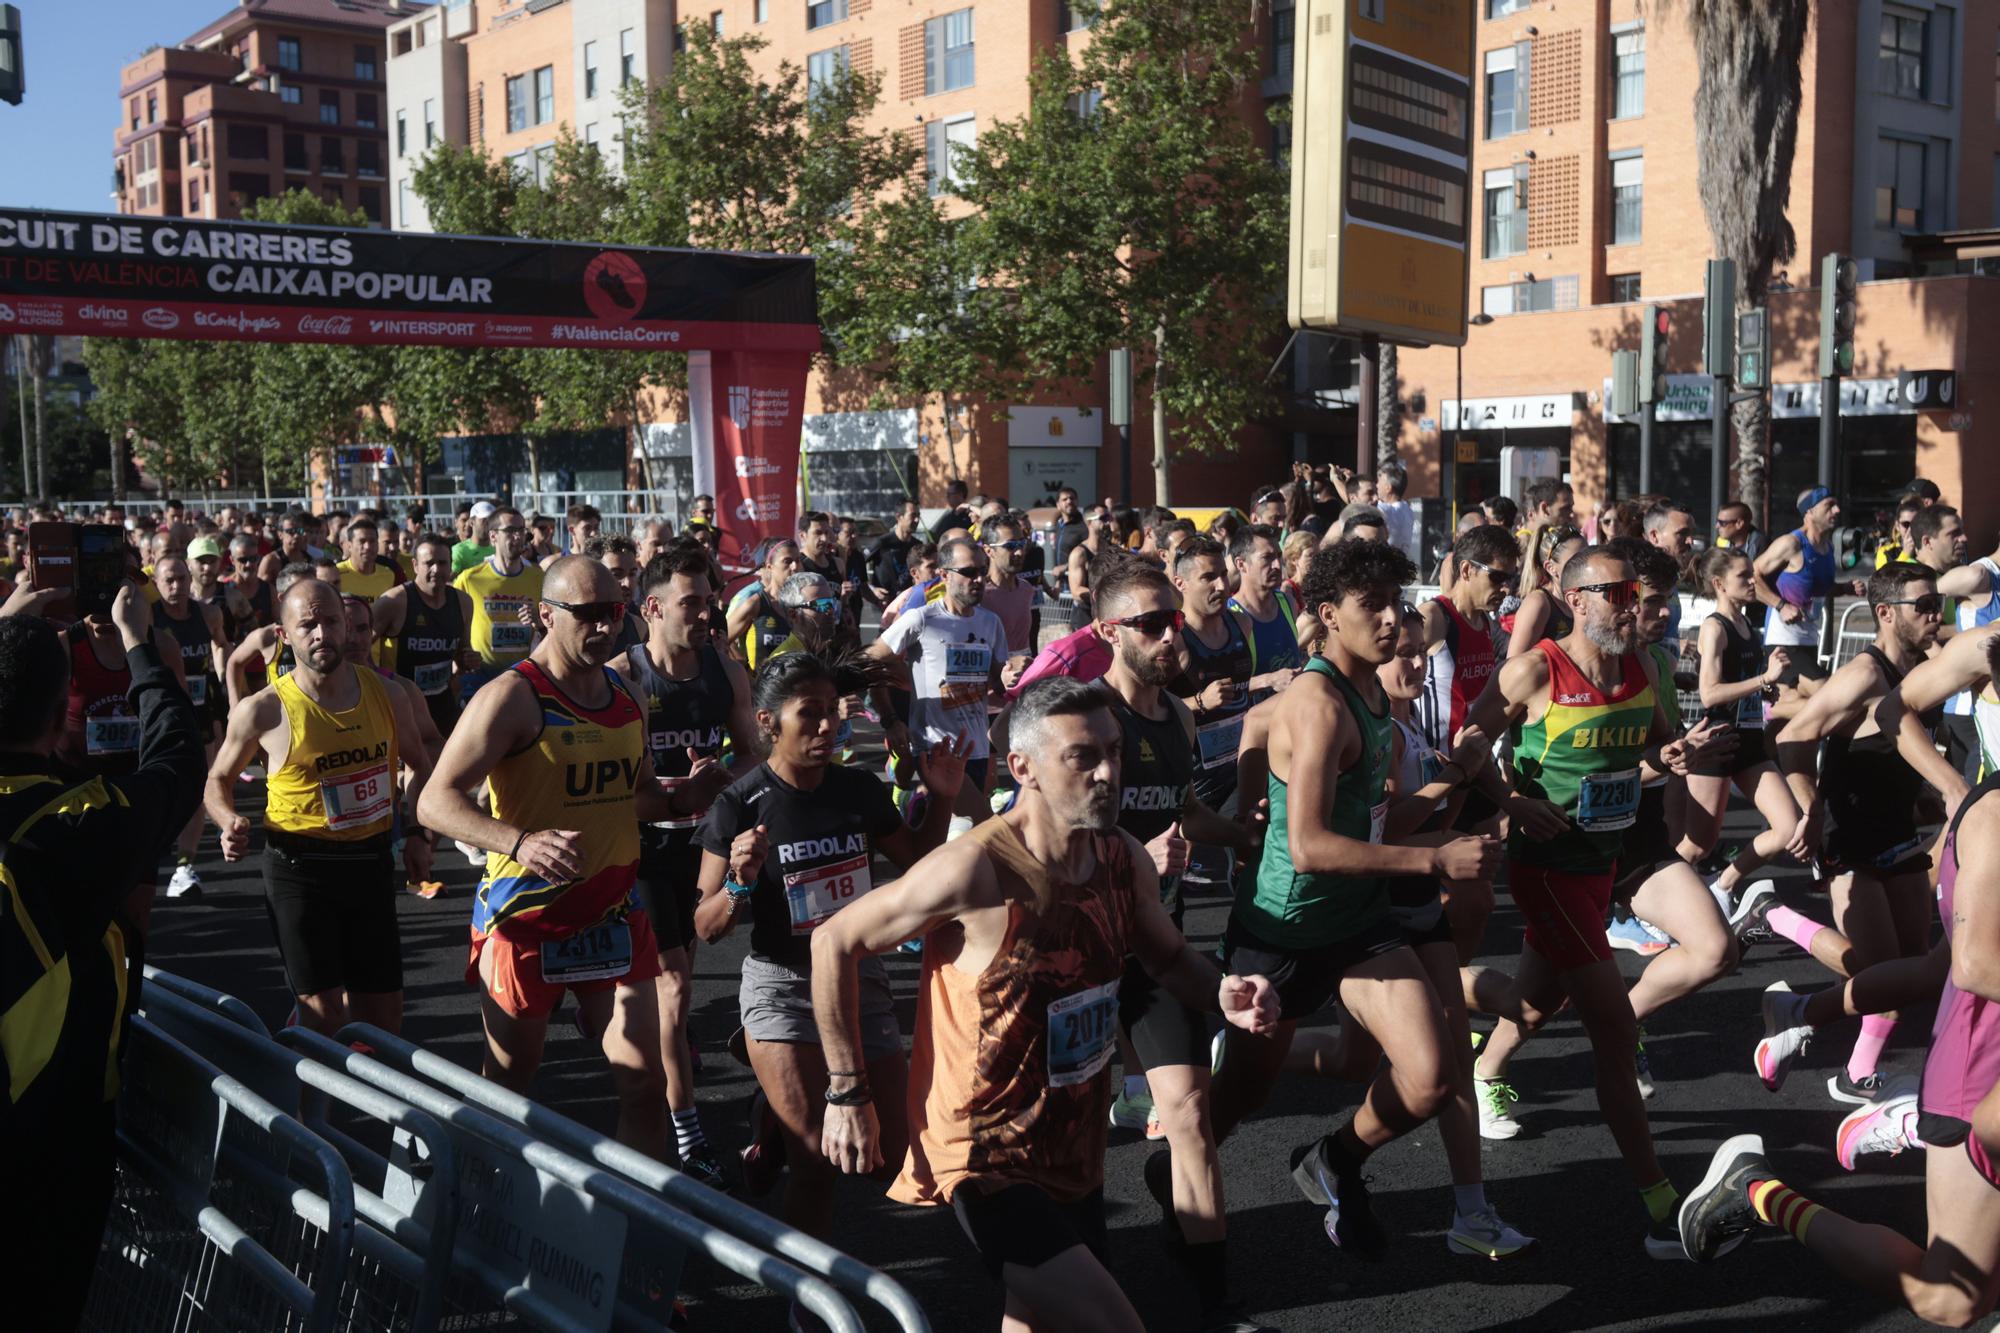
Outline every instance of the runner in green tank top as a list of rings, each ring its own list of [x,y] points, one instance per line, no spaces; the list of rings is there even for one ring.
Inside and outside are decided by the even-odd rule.
[[[1402,552],[1377,542],[1347,541],[1315,553],[1305,578],[1305,599],[1321,625],[1312,662],[1273,702],[1267,749],[1270,819],[1257,878],[1240,892],[1222,946],[1229,967],[1252,966],[1278,988],[1284,1021],[1268,1036],[1231,1032],[1222,1075],[1213,1090],[1217,1138],[1264,1102],[1284,1062],[1296,1024],[1336,998],[1389,1059],[1350,1122],[1293,1153],[1294,1179],[1309,1199],[1328,1209],[1324,1230],[1339,1248],[1368,1255],[1380,1252],[1388,1238],[1374,1216],[1360,1172],[1371,1153],[1435,1116],[1449,1094],[1449,1035],[1438,996],[1390,910],[1383,876],[1416,874],[1457,881],[1490,872],[1500,851],[1494,839],[1456,838],[1440,846],[1396,846],[1381,842],[1385,778],[1394,727],[1376,669],[1395,655],[1405,587],[1415,568]]]
[[[1510,986],[1482,976],[1474,989],[1479,1008],[1533,1030],[1569,1000],[1592,1040],[1598,1104],[1653,1221],[1645,1246],[1655,1258],[1680,1256],[1675,1191],[1658,1164],[1636,1078],[1637,1023],[1604,933],[1619,848],[1638,818],[1642,761],[1661,771],[1686,772],[1691,742],[1676,736],[1669,716],[1650,657],[1640,650],[1640,585],[1631,562],[1618,551],[1598,546],[1579,552],[1561,572],[1561,594],[1576,620],[1572,632],[1559,642],[1545,639],[1501,668],[1497,688],[1476,702],[1471,720],[1491,735],[1520,720],[1523,740],[1515,752],[1516,784],[1525,795],[1558,805],[1567,821],[1563,832],[1542,842],[1518,825],[1510,834],[1507,882],[1527,926],[1517,978]],[[1493,1076],[1483,1051],[1477,1074]]]

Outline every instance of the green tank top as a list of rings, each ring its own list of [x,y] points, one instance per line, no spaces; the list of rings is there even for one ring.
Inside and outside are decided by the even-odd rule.
[[[1688,726],[1687,719],[1681,714],[1679,690],[1673,681],[1678,663],[1673,653],[1662,644],[1651,644],[1646,646],[1654,661],[1656,676],[1667,716],[1675,722],[1677,735]]]
[[[1637,654],[1621,658],[1621,684],[1608,696],[1591,683],[1553,640],[1544,639],[1536,646],[1550,665],[1550,704],[1541,720],[1525,724],[1514,756],[1519,788],[1522,794],[1556,803],[1571,820],[1568,830],[1545,843],[1528,838],[1517,825],[1509,831],[1508,855],[1526,864],[1573,873],[1602,874],[1614,868],[1627,831],[1636,823],[1640,797],[1640,763],[1649,739],[1656,697]]]
[[[1258,872],[1247,895],[1240,893],[1233,913],[1235,921],[1269,946],[1281,949],[1309,948],[1349,938],[1379,921],[1390,911],[1387,881],[1379,876],[1296,872],[1289,853],[1289,814],[1287,785],[1273,774],[1267,778],[1269,819]],[[1337,775],[1329,824],[1333,832],[1358,841],[1380,842],[1386,808],[1386,779],[1391,760],[1394,726],[1385,697],[1378,713],[1328,660],[1315,654],[1303,669],[1332,679],[1361,732],[1362,753],[1355,766]]]

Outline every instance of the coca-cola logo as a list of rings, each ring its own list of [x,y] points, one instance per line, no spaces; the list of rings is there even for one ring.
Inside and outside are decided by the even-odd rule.
[[[178,327],[181,321],[180,316],[173,311],[158,307],[146,309],[142,316],[142,321],[148,326],[157,330],[170,330]]]
[[[297,330],[300,334],[313,334],[323,336],[350,336],[353,329],[353,318],[346,315],[306,315],[298,319]]]

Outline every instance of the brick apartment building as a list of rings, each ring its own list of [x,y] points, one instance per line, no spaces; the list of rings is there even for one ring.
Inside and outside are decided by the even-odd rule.
[[[120,71],[120,122],[115,136],[114,199],[118,212],[223,219],[239,217],[248,203],[298,187],[362,212],[378,225],[387,219],[386,28],[424,6],[428,0],[241,0],[234,8],[178,44],[155,48]]]
[[[1586,504],[1637,489],[1636,428],[1603,421],[1612,350],[1636,345],[1645,302],[1674,302],[1673,397],[1656,430],[1656,483],[1707,507],[1707,381],[1699,375],[1700,288],[1710,240],[1698,198],[1692,107],[1699,75],[1682,5],[1666,15],[1635,0],[1477,0],[1471,308],[1490,316],[1463,350],[1410,349],[1401,354],[1402,454],[1417,494],[1440,494],[1442,452],[1455,446],[1454,495],[1468,501],[1498,488],[1500,451],[1509,445],[1552,448]],[[2000,506],[2000,470],[1968,478],[1964,455],[1982,388],[2000,395],[2000,339],[1984,336],[2000,307],[1975,230],[2000,227],[1995,95],[2000,0],[1863,0],[1817,9],[1804,64],[1804,102],[1788,212],[1799,246],[1773,307],[1772,494],[1781,495],[1811,479],[1818,429],[1816,273],[1821,255],[1839,250],[1862,260],[1857,368],[1844,393],[1843,477],[1857,508],[1884,502],[1917,470],[1960,499]],[[1062,0],[455,0],[390,28],[392,226],[427,226],[408,181],[430,141],[480,144],[532,175],[545,168],[559,124],[615,156],[618,86],[666,70],[678,23],[764,37],[763,67],[787,61],[815,76],[841,62],[884,79],[876,126],[924,136],[934,187],[949,192],[948,144],[974,142],[983,125],[1025,114],[1033,55],[1088,36]],[[830,411],[810,389],[806,433],[814,497],[830,504],[897,489],[896,476],[915,469],[927,503],[955,471],[983,489],[1032,502],[1061,480],[1098,495],[1116,486],[1119,470],[1102,377],[1066,396],[1029,404],[973,404],[950,460],[937,405],[878,413]],[[1352,345],[1316,335],[1296,339],[1278,367],[1283,404],[1226,459],[1185,458],[1173,468],[1173,497],[1183,503],[1245,502],[1249,486],[1284,475],[1288,458],[1351,459],[1354,427]],[[1291,96],[1293,0],[1269,0],[1256,11],[1264,109]],[[1903,412],[1892,393],[1897,370],[1947,367],[1961,371],[1956,415]],[[689,446],[676,404],[659,403],[649,446],[671,473]],[[1149,409],[1134,406],[1134,499],[1151,498]],[[1275,155],[1289,140],[1253,111]]]

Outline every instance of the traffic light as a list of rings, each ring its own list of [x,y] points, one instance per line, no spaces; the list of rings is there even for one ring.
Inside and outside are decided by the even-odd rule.
[[[1613,372],[1609,416],[1620,419],[1636,415],[1639,409],[1638,354],[1629,350],[1618,350],[1613,352]]]
[[[25,85],[22,26],[19,8],[11,4],[0,4],[0,100],[19,106],[24,94]]]
[[[1736,280],[1736,265],[1731,259],[1713,259],[1707,262],[1704,295],[1704,372],[1710,376],[1725,377],[1734,374],[1733,358]]]
[[[1853,259],[1837,254],[1829,254],[1823,258],[1821,275],[1820,374],[1823,378],[1849,375],[1853,370],[1855,353],[1853,337],[1856,323],[1856,299],[1858,280],[1858,267]]]
[[[1736,381],[1741,388],[1762,389],[1769,386],[1769,356],[1767,311],[1761,307],[1741,313],[1737,322]]]
[[[1842,573],[1858,569],[1864,571],[1873,569],[1878,535],[1870,530],[1859,527],[1846,526],[1835,529],[1832,535],[1832,554],[1836,572]]]
[[[1638,402],[1657,406],[1664,404],[1668,395],[1666,356],[1671,326],[1671,313],[1665,306],[1653,306],[1643,328],[1638,370]]]

